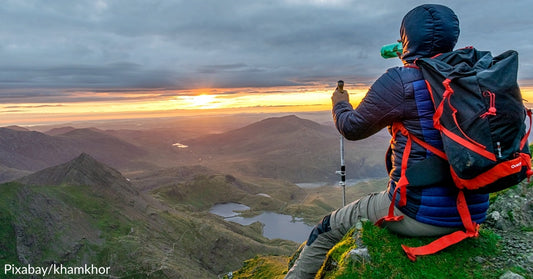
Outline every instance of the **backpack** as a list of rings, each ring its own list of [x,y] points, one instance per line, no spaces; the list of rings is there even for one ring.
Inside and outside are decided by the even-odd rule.
[[[405,205],[405,188],[416,184],[416,176],[409,174],[407,163],[412,143],[415,142],[435,154],[431,161],[435,169],[449,169],[450,182],[458,188],[457,208],[466,231],[458,231],[440,238],[425,246],[415,248],[401,245],[409,258],[414,261],[417,255],[426,255],[435,253],[466,238],[478,236],[478,224],[472,222],[464,194],[465,191],[479,193],[492,193],[516,185],[533,174],[531,167],[531,158],[527,141],[530,132],[532,112],[525,108],[517,82],[518,56],[516,51],[507,51],[494,58],[490,52],[477,50],[473,48],[465,48],[428,58],[420,58],[415,61],[417,67],[421,70],[431,96],[435,110],[433,119],[435,128],[441,132],[444,151],[435,148],[412,135],[399,123],[393,124],[393,135],[395,130],[407,135],[408,139],[403,157],[401,177],[395,189],[400,191],[399,207]],[[393,216],[392,212],[396,195],[395,191],[386,221],[398,221],[404,216]],[[529,117],[529,128],[526,132],[525,117]]]
[[[445,153],[450,164],[452,178],[458,188],[480,193],[492,193],[516,185],[531,174],[531,159],[527,140],[529,133],[526,129],[525,118],[527,114],[531,123],[531,112],[524,107],[522,97],[517,83],[518,53],[511,50],[493,58],[490,52],[477,50],[473,48],[466,48],[429,58],[422,58],[416,61],[417,66],[421,69],[435,106],[434,127],[441,131]]]

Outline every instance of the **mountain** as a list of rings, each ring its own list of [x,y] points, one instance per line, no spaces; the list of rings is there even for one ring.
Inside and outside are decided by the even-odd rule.
[[[0,163],[8,167],[17,169],[34,171],[66,161],[78,155],[80,152],[73,153],[72,144],[63,140],[34,131],[15,130],[6,128],[0,128]]]
[[[99,160],[117,168],[126,168],[137,165],[136,164],[146,152],[142,148],[126,142],[115,137],[107,134],[103,131],[93,128],[86,128],[82,129],[75,129],[56,136],[55,138],[71,143],[78,152],[78,154],[82,152],[88,153]]]
[[[7,167],[0,164],[0,183],[11,181],[29,174],[32,173],[29,171],[20,170],[16,169]]]
[[[287,200],[291,191],[302,191],[296,186],[287,187],[279,185],[288,192],[275,193],[258,184],[251,185],[230,175],[201,173],[193,176],[189,170],[167,170],[167,177],[177,174],[179,184],[168,182],[153,193],[134,190],[135,186],[117,171],[86,154],[82,154],[71,161],[39,171],[16,181],[0,185],[0,264],[13,264],[17,266],[48,266],[56,264],[73,267],[93,264],[100,267],[110,267],[110,278],[214,278],[222,272],[236,269],[244,259],[263,253],[286,255],[297,246],[294,242],[280,240],[271,240],[262,236],[262,226],[258,223],[247,226],[231,223],[206,211],[215,202],[227,202],[234,197],[230,194],[240,188],[238,196],[244,200],[264,206],[272,205],[277,208],[284,204],[277,196]],[[202,208],[196,206],[199,197],[211,197],[212,200],[202,198]],[[255,190],[272,194],[270,198],[256,194]],[[174,199],[176,192],[182,199]],[[220,194],[224,190],[226,201]]]
[[[205,153],[222,154],[246,154],[248,153],[256,155],[277,150],[291,148],[313,141],[320,140],[324,138],[333,138],[333,130],[327,127],[314,122],[291,115],[277,118],[269,118],[235,130],[219,134],[214,134],[195,139],[186,143],[192,147],[202,146]]]
[[[132,187],[130,182],[119,172],[112,168],[97,161],[87,153],[83,153],[76,158],[63,164],[45,169],[24,177],[16,181],[24,184],[44,186],[49,185],[63,185],[92,186],[105,189],[120,188],[115,190],[123,193],[138,194]]]
[[[0,128],[0,164],[14,169],[34,171],[62,163],[75,157],[84,152],[88,153],[100,160],[117,168],[126,168],[138,164],[139,158],[143,156],[144,152],[142,149],[112,136],[106,134],[102,131],[91,129],[75,129],[59,135],[53,136],[34,131],[20,130],[15,130],[7,128]]]
[[[66,126],[64,127],[54,128],[49,130],[43,133],[52,136],[60,135],[74,130],[77,129],[71,126]]]
[[[339,147],[339,134],[333,126],[322,125],[293,115],[270,118],[251,124],[242,128],[233,130],[223,133],[205,136],[184,142],[199,158],[201,162],[213,168],[228,171],[237,171],[244,174],[291,180],[293,182],[309,182],[332,181],[336,180],[335,170],[339,169],[340,160]],[[353,178],[378,177],[386,176],[383,160],[390,137],[383,131],[368,139],[355,142],[345,141],[345,154],[348,177]]]
[[[17,131],[30,131],[29,129],[22,127],[14,125],[10,126],[3,127],[5,128]]]
[[[133,130],[102,130],[95,128],[85,128],[79,129],[69,126],[52,129],[44,133],[0,128],[0,164],[13,169],[34,171],[62,163],[84,153],[89,154],[97,160],[123,171],[134,171],[181,165],[199,164],[223,172],[235,174],[287,180],[293,182],[330,182],[338,180],[335,171],[339,169],[339,134],[331,124],[325,125],[292,115],[264,119],[236,129],[224,130],[239,123],[250,122],[251,118],[232,123],[227,119],[218,122],[215,118],[186,119],[190,122],[179,122],[176,127]],[[383,160],[390,136],[383,131],[368,139],[355,142],[345,141],[345,153],[348,179],[379,177],[386,176]],[[207,135],[208,131],[218,132]]]

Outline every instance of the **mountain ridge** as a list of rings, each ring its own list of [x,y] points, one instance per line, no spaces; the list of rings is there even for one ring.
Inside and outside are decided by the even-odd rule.
[[[41,186],[52,185],[63,185],[92,186],[104,188],[119,187],[127,192],[131,194],[139,194],[132,186],[130,182],[118,171],[106,165],[101,163],[86,153],[81,153],[79,156],[65,163],[42,170],[19,179],[16,181],[24,184]]]
[[[75,129],[59,135],[54,136],[35,131],[15,130],[7,128],[0,128],[0,164],[10,168],[22,170],[35,171],[62,163],[84,152],[89,153],[96,158],[115,167],[127,167],[135,164],[138,159],[144,154],[142,149],[110,135],[105,134],[103,131],[91,129]]]
[[[294,115],[279,117],[272,117],[251,124],[241,128],[222,133],[207,135],[184,142],[190,151],[196,154],[205,164],[214,169],[218,169],[228,172],[231,163],[231,170],[244,174],[288,180],[295,183],[308,182],[331,182],[338,179],[334,172],[339,168],[339,135],[334,127],[320,124],[310,120],[300,118]],[[348,178],[358,178],[381,177],[386,176],[383,159],[391,137],[384,129],[372,137],[357,142],[345,141],[345,154]],[[378,147],[383,144],[383,148]]]

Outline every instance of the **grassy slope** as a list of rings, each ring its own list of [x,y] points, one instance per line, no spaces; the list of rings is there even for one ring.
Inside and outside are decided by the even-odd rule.
[[[62,263],[69,266],[79,266],[85,263],[100,266],[111,266],[111,273],[122,278],[145,278],[149,276],[156,278],[210,278],[219,273],[237,268],[244,259],[263,253],[285,255],[295,248],[295,244],[289,241],[269,240],[261,236],[261,228],[256,224],[249,226],[228,223],[217,217],[202,211],[184,212],[171,209],[156,203],[143,204],[143,208],[138,208],[137,204],[121,203],[88,187],[61,185],[63,186],[31,187],[14,183],[0,184],[0,264],[10,264],[23,265],[28,263],[20,261],[21,253],[34,265],[47,265],[52,262]]]

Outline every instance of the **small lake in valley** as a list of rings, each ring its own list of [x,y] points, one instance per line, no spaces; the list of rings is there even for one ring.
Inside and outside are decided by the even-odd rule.
[[[308,238],[309,234],[313,227],[302,222],[299,218],[295,218],[289,215],[285,215],[272,212],[265,212],[259,215],[252,217],[242,217],[238,211],[245,211],[250,209],[248,206],[236,203],[226,203],[222,204],[218,204],[212,207],[209,212],[222,217],[226,220],[244,225],[249,225],[255,222],[259,222],[263,224],[263,235],[268,238],[271,239],[279,238],[293,241],[300,243],[304,241]]]

